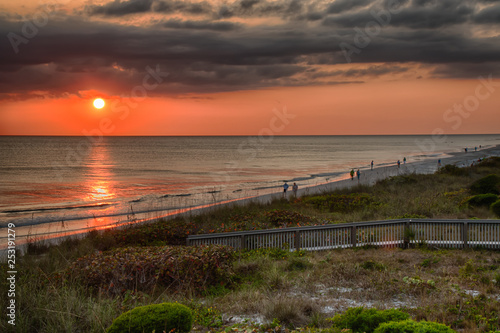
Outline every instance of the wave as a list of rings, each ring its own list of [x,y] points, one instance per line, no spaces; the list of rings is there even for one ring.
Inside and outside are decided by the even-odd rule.
[[[54,216],[38,217],[34,219],[14,219],[7,222],[3,222],[0,224],[0,228],[6,228],[8,223],[14,223],[17,227],[37,225],[43,224],[58,223],[64,222],[65,223],[78,221],[93,220],[103,218],[119,218],[114,221],[107,224],[108,225],[113,225],[116,223],[121,223],[134,221],[142,215],[150,213],[174,211],[196,207],[191,205],[187,205],[185,206],[177,206],[161,208],[137,210],[135,211],[123,211],[106,214],[89,214],[82,216],[67,216],[63,217],[59,216],[55,217]],[[120,219],[120,217],[125,217],[125,219]],[[103,225],[99,225],[100,228]]]
[[[0,213],[21,213],[40,212],[49,211],[70,210],[77,209],[98,208],[98,209],[112,206],[117,204],[105,203],[100,203],[100,204],[78,205],[74,205],[58,207],[44,208],[38,208],[22,209],[6,210],[0,211]]]

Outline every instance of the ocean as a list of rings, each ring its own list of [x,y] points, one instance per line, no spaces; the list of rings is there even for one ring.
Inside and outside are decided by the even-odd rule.
[[[8,223],[14,223],[17,234],[34,237],[109,227],[123,223],[162,216],[178,210],[281,191],[284,181],[295,182],[302,188],[346,178],[352,168],[369,169],[372,159],[376,167],[390,167],[406,157],[408,163],[443,158],[450,154],[469,150],[489,148],[500,144],[500,135],[450,135],[443,137],[421,136],[296,136],[252,137],[16,137],[0,136],[0,230],[6,230]],[[0,247],[5,244],[7,232],[0,232]]]

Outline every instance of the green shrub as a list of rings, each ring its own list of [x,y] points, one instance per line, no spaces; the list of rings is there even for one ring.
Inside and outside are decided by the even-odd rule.
[[[479,166],[484,167],[496,168],[500,168],[500,157],[496,156],[492,156],[482,160],[482,161],[479,165]]]
[[[207,307],[203,305],[199,304],[193,304],[189,306],[192,310],[194,320],[194,324],[208,328],[220,328],[223,324],[222,313],[213,307]]]
[[[138,290],[146,292],[152,291],[157,284],[178,289],[196,289],[197,292],[201,292],[209,286],[225,284],[229,282],[232,275],[231,269],[234,258],[234,251],[231,247],[217,246],[210,246],[188,247],[172,246],[170,247],[136,247],[122,248],[105,252],[100,252],[80,258],[66,270],[65,276],[79,280],[88,287],[108,292],[112,294],[120,294],[128,290]]]
[[[482,207],[480,206],[489,207],[500,198],[495,194],[489,193],[487,194],[479,194],[467,199],[466,204],[473,207]]]
[[[499,200],[495,202],[490,206],[490,208],[493,212],[494,213],[500,218],[500,200]]]
[[[446,174],[454,176],[467,176],[469,172],[470,171],[466,168],[461,168],[454,165],[448,164],[450,165],[445,165],[445,166],[439,169],[438,173],[442,174]]]
[[[459,268],[459,273],[461,277],[466,277],[466,278],[470,276],[477,271],[476,267],[474,265],[474,261],[471,259],[470,258],[464,265]]]
[[[114,320],[111,326],[107,329],[106,333],[115,333],[132,332],[136,333],[165,332],[169,332],[173,331],[182,333],[188,332],[192,329],[193,317],[190,309],[184,305],[171,303],[163,303],[161,304],[154,304],[146,306],[137,307],[129,311],[122,314]]]
[[[380,271],[384,271],[387,269],[385,265],[381,263],[380,263],[370,260],[366,261],[364,261],[361,265],[361,267],[367,270]]]
[[[307,259],[301,258],[293,257],[289,259],[289,262],[286,268],[289,271],[303,271],[311,267],[312,265]]]
[[[310,205],[321,210],[327,210],[331,212],[336,212],[345,213],[363,209],[364,208],[375,208],[381,205],[373,197],[365,193],[353,193],[349,194],[333,194],[307,197],[302,200],[306,205]]]
[[[495,174],[491,174],[478,180],[473,183],[470,187],[470,189],[471,193],[476,194],[488,194],[486,193],[500,194],[500,176],[499,176]]]
[[[433,333],[451,333],[456,332],[446,325],[433,322],[428,322],[424,321],[418,322],[411,320],[406,320],[404,321],[393,321],[385,323],[380,324],[377,329],[375,329],[374,333]]]
[[[362,332],[371,333],[382,323],[393,321],[403,321],[409,319],[409,315],[408,314],[395,309],[382,310],[372,309],[366,309],[363,307],[349,308],[344,314],[340,314],[330,319],[334,327],[345,329],[345,328],[350,329],[354,332]]]

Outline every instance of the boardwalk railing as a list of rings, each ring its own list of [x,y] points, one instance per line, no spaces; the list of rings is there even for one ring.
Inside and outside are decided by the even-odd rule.
[[[438,220],[416,219],[401,219],[397,220],[391,220],[299,227],[249,231],[194,235],[188,237],[186,245],[205,245],[212,244],[227,245],[239,249],[279,248],[291,250],[321,250],[362,246],[368,245],[386,247],[407,247],[413,244],[426,244],[434,247],[455,248],[482,247],[492,249],[500,249],[500,220]]]

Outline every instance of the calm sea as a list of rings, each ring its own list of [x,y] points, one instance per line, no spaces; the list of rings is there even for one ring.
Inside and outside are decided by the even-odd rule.
[[[102,138],[70,137],[0,137],[0,228],[5,228],[8,222],[14,223],[17,228],[32,228],[45,225],[44,233],[63,228],[71,230],[109,225],[134,219],[154,216],[168,211],[279,191],[284,181],[297,182],[300,188],[343,178],[351,168],[367,169],[372,159],[377,167],[391,165],[406,157],[409,162],[441,158],[450,153],[463,151],[464,147],[490,147],[500,144],[500,135],[457,135],[438,140],[428,136],[311,136],[257,137],[106,137]],[[40,229],[32,233],[41,233]]]

